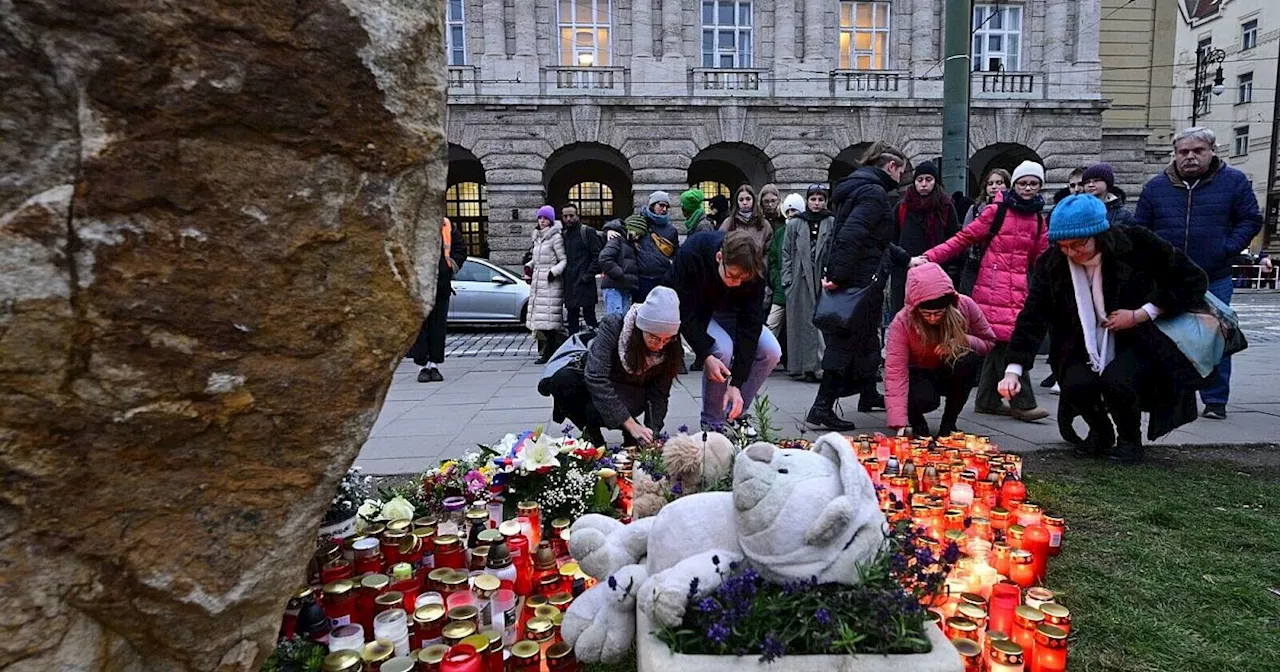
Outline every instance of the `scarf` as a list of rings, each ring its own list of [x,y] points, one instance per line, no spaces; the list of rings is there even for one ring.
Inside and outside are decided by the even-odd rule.
[[[1113,334],[1102,325],[1107,318],[1102,289],[1102,257],[1099,253],[1090,261],[1081,264],[1068,260],[1074,297],[1088,355],[1091,369],[1100,375],[1115,357],[1115,345]]]
[[[926,225],[925,248],[931,248],[943,242],[945,222],[945,212],[944,208],[951,207],[950,197],[940,193],[936,199],[931,196],[923,196],[914,188],[908,188],[904,195],[903,201],[909,213],[924,213]]]
[[[753,217],[754,219],[754,210],[738,210],[735,214],[736,219],[743,224],[754,224]]]
[[[834,215],[829,209],[824,209],[818,212],[812,212],[807,209],[796,216],[810,223],[819,223],[828,217],[834,217]]]
[[[633,304],[625,314],[618,343],[618,356],[623,367],[630,375],[641,375],[661,363],[664,359],[663,352],[651,352],[645,346],[645,355],[642,361],[640,370],[634,371],[629,368],[627,354],[632,336],[635,332],[635,323],[639,308],[639,304]]]
[[[660,225],[666,227],[669,223],[669,215],[660,215],[652,211],[648,208],[643,208],[643,214],[648,221],[652,224]]]
[[[687,215],[685,221],[685,225],[686,233],[692,234],[696,228],[701,222],[705,215],[703,206],[699,206],[694,212]]]
[[[1045,205],[1044,197],[1039,193],[1031,199],[1027,200],[1020,199],[1014,189],[1009,189],[1004,192],[1003,200],[1011,208],[1018,211],[1032,213],[1038,213],[1042,211]]]

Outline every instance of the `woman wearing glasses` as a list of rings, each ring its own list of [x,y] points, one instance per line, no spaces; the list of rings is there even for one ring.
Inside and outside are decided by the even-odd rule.
[[[1169,365],[1159,357],[1160,338],[1151,322],[1158,316],[1173,316],[1201,304],[1208,284],[1206,274],[1185,255],[1144,227],[1112,227],[1107,220],[1105,205],[1095,197],[1083,194],[1070,196],[1056,207],[1047,233],[1053,244],[1036,266],[1030,293],[1011,336],[1004,379],[997,386],[1002,397],[1013,398],[1025,387],[1024,377],[1046,332],[1050,334],[1049,364],[1061,383],[1062,395],[1089,424],[1090,436],[1075,450],[1080,456],[1107,455],[1125,463],[1137,463],[1142,457],[1140,416],[1143,409],[1151,413],[1148,435],[1152,440],[1197,417],[1194,396],[1169,377]]]
[[[907,275],[905,306],[894,318],[889,328],[886,345],[885,382],[888,426],[903,435],[908,427],[916,437],[932,436],[924,414],[937,409],[945,396],[945,405],[937,435],[945,435],[957,430],[957,419],[975,384],[982,359],[994,345],[995,335],[979,307],[970,297],[961,295],[955,289],[950,278],[941,267],[932,262],[910,269]]]

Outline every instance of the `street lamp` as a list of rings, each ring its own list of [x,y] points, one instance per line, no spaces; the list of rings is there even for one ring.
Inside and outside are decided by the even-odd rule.
[[[1223,71],[1221,65],[1225,59],[1226,53],[1221,49],[1199,49],[1197,55],[1193,94],[1193,108],[1191,122],[1192,127],[1198,126],[1198,119],[1202,104],[1207,104],[1205,88],[1209,70],[1213,65],[1217,65],[1212,91],[1213,96],[1221,95],[1225,91]]]

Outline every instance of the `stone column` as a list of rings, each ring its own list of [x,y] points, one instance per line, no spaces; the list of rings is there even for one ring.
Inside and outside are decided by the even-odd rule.
[[[1074,63],[1099,63],[1100,20],[1101,5],[1100,1],[1080,2],[1074,4],[1077,13],[1075,27],[1075,46]]]
[[[938,63],[937,55],[941,53],[938,44],[941,34],[935,35],[937,24],[936,18],[937,4],[934,0],[912,0],[909,27],[905,31],[894,28],[895,34],[891,36],[891,43],[900,36],[910,41],[910,68],[898,68],[908,70],[918,77]],[[891,24],[905,23],[900,15],[891,17]],[[937,65],[936,74],[941,74],[943,66]]]
[[[483,25],[485,33],[484,38],[484,55],[489,56],[506,56],[506,43],[504,13],[504,4],[502,0],[483,0]]]
[[[795,61],[797,50],[795,27],[796,29],[796,11],[795,0],[776,0],[774,9],[775,15],[775,60],[784,61]]]
[[[823,37],[826,26],[826,11],[829,0],[804,0],[805,5],[804,20],[804,63],[812,64],[825,58],[828,50]]]
[[[662,0],[662,9],[663,33],[662,42],[664,59],[683,57],[683,42],[684,20],[681,0]]]
[[[539,29],[536,16],[536,3],[532,0],[516,0],[515,5],[514,26],[516,55],[525,56],[533,56],[537,54],[536,43]]]
[[[1043,63],[1032,63],[1025,59],[1019,69],[1023,71],[1050,71],[1063,72],[1071,61],[1068,51],[1069,36],[1074,30],[1068,19],[1069,8],[1066,2],[1048,2],[1045,7],[1043,57]],[[1026,39],[1033,33],[1028,27],[1034,24],[1028,14],[1032,6],[1027,5],[1023,16],[1024,54],[1029,55],[1031,42]],[[1077,7],[1088,3],[1076,3]]]
[[[653,24],[653,0],[632,0],[631,14],[632,22],[632,52],[634,57],[650,57],[654,55],[653,34],[652,30]]]

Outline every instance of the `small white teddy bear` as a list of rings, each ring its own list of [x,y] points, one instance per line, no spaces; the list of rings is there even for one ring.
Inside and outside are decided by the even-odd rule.
[[[731,563],[745,561],[772,582],[816,578],[821,583],[857,584],[859,566],[871,560],[884,545],[886,524],[871,481],[844,437],[832,432],[820,438],[810,450],[780,449],[768,443],[754,443],[735,459],[733,492],[710,492],[687,496],[670,503],[655,516],[624,525],[606,516],[586,515],[571,528],[570,551],[583,570],[601,582],[575,600],[565,615],[561,633],[583,662],[617,661],[625,655],[634,641],[636,608],[643,609],[657,626],[677,626],[683,619],[693,579],[698,581],[692,601],[715,591]]]

